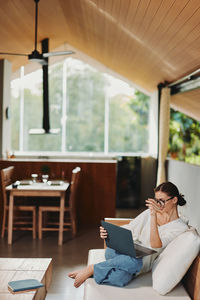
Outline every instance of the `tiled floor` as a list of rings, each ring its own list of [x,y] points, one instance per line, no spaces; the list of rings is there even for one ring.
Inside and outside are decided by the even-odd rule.
[[[83,286],[77,289],[73,285],[73,280],[67,277],[67,273],[72,270],[79,269],[87,265],[88,250],[94,248],[103,248],[103,243],[99,236],[99,232],[98,228],[92,228],[88,230],[80,232],[75,239],[70,239],[70,234],[65,233],[64,243],[63,246],[57,246],[57,233],[47,233],[41,241],[37,240],[33,240],[30,233],[14,233],[14,238],[13,245],[9,246],[7,244],[7,239],[0,239],[0,257],[53,257],[53,277],[51,286],[46,298],[48,300],[83,300]],[[133,217],[141,211],[131,210],[118,210],[116,215],[119,217]]]
[[[0,239],[0,257],[49,257],[53,258],[53,277],[51,286],[46,298],[48,300],[83,300],[83,286],[77,289],[73,285],[73,280],[67,277],[68,272],[72,270],[79,269],[85,266],[87,263],[88,250],[92,248],[103,248],[103,243],[98,234],[98,228],[94,229],[91,229],[86,232],[81,232],[74,240],[70,239],[70,235],[65,232],[65,243],[61,246],[57,245],[57,233],[48,233],[44,237],[42,241],[36,240],[32,240],[31,233],[14,233],[14,238],[13,245],[9,246],[7,244],[7,239]]]

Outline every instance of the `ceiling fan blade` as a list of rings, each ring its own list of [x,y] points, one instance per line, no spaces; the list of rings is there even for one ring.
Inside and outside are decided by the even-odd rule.
[[[34,129],[30,129],[29,132],[30,135],[42,135],[46,133],[44,129],[42,128],[32,128]]]
[[[52,134],[56,134],[56,135],[60,133],[60,128],[53,129],[49,129],[49,131],[45,131],[45,129],[41,128],[32,128],[34,129],[30,129],[29,132],[30,135],[37,135]]]
[[[56,51],[58,52],[53,52],[43,53],[43,57],[45,58],[53,56],[68,55],[74,54],[76,52],[72,51]]]
[[[0,52],[0,55],[10,55],[23,56],[28,56],[28,54],[12,53]]]

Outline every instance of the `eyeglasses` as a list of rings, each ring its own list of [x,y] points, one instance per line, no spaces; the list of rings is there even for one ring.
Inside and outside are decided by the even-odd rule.
[[[165,200],[159,199],[154,198],[154,199],[156,202],[157,203],[163,206],[165,206],[166,202],[167,202],[175,197],[173,196]]]

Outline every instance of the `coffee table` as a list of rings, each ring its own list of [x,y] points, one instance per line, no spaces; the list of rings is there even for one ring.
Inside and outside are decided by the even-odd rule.
[[[13,299],[14,300],[41,300],[45,299],[47,293],[51,283],[52,273],[52,258],[0,258],[0,300],[9,300]],[[45,286],[35,291],[31,291],[27,292],[17,293],[14,296],[8,289],[8,282],[14,280],[18,280],[29,279],[31,278],[36,279],[43,283]]]

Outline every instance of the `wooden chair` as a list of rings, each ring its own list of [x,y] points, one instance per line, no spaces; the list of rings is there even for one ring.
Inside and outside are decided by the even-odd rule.
[[[76,197],[79,179],[80,177],[80,171],[81,171],[80,167],[76,167],[76,168],[72,170],[72,176],[70,184],[70,191],[69,195],[68,204],[66,205],[64,210],[65,214],[64,226],[63,230],[66,231],[72,231],[72,235],[74,238],[77,232],[76,217]],[[58,231],[59,229],[59,222],[44,222],[43,213],[44,212],[60,212],[60,207],[58,206],[41,206],[39,207],[38,220],[38,235],[39,239],[42,239],[42,235],[43,231]]]
[[[14,208],[14,214],[16,214],[17,213],[18,215],[16,216],[14,215],[14,223],[13,230],[30,230],[32,231],[33,239],[37,238],[36,237],[36,207],[34,206],[16,205],[15,203]],[[12,184],[12,177],[14,172],[14,168],[15,167],[11,166],[9,167],[1,170],[1,188],[3,200],[3,213],[2,228],[1,237],[3,238],[5,234],[5,230],[7,229],[6,223],[8,216],[9,205],[8,200],[6,188],[8,185]],[[32,216],[31,221],[29,217],[27,221],[24,216],[21,216],[17,212],[22,212],[20,211],[27,212],[32,212]]]

